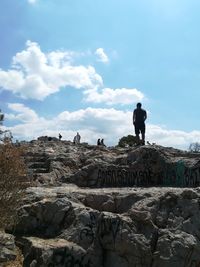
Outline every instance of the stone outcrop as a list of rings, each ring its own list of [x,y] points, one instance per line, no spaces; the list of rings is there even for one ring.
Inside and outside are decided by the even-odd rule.
[[[18,239],[25,258],[24,266],[30,266],[33,261],[35,266],[77,266],[95,266],[99,267],[120,266],[128,267],[139,266],[200,266],[200,244],[199,240],[200,234],[199,226],[200,216],[200,189],[162,188],[145,188],[85,189],[81,189],[73,185],[61,186],[63,187],[45,188],[29,188],[26,205],[19,212],[19,217],[15,229],[15,235],[23,237]]]
[[[8,227],[7,231],[15,235],[17,244],[23,252],[24,260],[24,266],[39,267],[53,266],[80,267],[178,267],[200,267],[200,192],[199,188],[200,178],[200,158],[198,153],[193,153],[157,146],[145,146],[121,149],[92,146],[85,144],[76,146],[66,141],[39,140],[28,143],[25,158],[28,167],[36,186],[28,188],[24,200],[24,205],[19,209],[15,225]]]
[[[78,145],[77,147],[68,141],[33,141],[28,146],[28,151],[25,158],[31,174],[38,185],[59,185],[63,183],[73,183],[81,187],[92,187],[96,188],[107,187],[139,187],[143,186],[147,187],[154,186],[196,187],[200,185],[200,161],[198,153],[191,153],[171,148],[166,148],[159,146],[144,146],[140,147],[123,149],[119,148],[108,148],[100,146]]]
[[[0,266],[2,266],[1,264],[3,264],[5,262],[11,261],[15,259],[17,255],[17,252],[15,243],[14,236],[1,231],[0,230]]]

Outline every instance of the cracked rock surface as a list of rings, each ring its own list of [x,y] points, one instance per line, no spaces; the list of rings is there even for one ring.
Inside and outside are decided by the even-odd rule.
[[[199,155],[169,148],[150,146],[128,149],[108,148],[84,145],[75,146],[68,142],[55,142],[35,141],[29,144],[29,149],[25,158],[37,185],[27,189],[23,207],[19,208],[16,224],[6,230],[16,236],[16,243],[22,250],[24,258],[24,266],[39,267],[54,266],[65,267],[193,267],[200,267],[200,205],[199,172],[200,160]]]
[[[122,266],[126,267],[139,266],[199,266],[200,260],[200,230],[199,226],[200,216],[200,193],[199,189],[165,188],[133,188],[114,189],[110,188],[104,189],[81,189],[73,185],[66,185],[61,187],[47,188],[29,188],[26,203],[19,213],[18,221],[15,227],[15,235],[23,237],[20,241],[25,257],[24,266],[29,266],[34,261],[35,266],[77,266],[89,266]]]

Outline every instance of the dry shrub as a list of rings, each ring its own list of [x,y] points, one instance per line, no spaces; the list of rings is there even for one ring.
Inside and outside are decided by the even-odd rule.
[[[8,262],[3,264],[3,267],[22,267],[23,265],[23,261],[24,259],[21,251],[18,247],[17,250],[17,256],[15,260],[13,261]]]
[[[0,145],[0,214],[1,218],[0,223],[0,228],[3,228],[13,222],[14,217],[15,219],[16,212],[22,201],[25,189],[28,185],[27,181],[26,168],[23,159],[24,150],[20,147],[17,147],[13,144],[9,142],[5,142]]]

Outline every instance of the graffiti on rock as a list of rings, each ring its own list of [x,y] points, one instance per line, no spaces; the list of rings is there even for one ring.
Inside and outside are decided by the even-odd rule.
[[[190,187],[195,187],[200,186],[200,167],[190,168],[185,166],[184,162],[181,160],[175,163],[171,164],[167,164],[163,162],[160,166],[142,166],[138,167],[138,169],[132,167],[120,168],[121,167],[113,168],[99,169],[97,175],[97,186],[101,187],[103,186],[112,187],[141,186],[167,186]]]
[[[92,244],[94,240],[95,234],[96,218],[94,214],[90,212],[89,215],[90,213],[90,219],[89,223],[84,226],[85,227],[81,229],[80,234],[79,236],[81,241],[84,241],[90,243],[88,244]]]
[[[169,166],[166,168],[165,169],[163,177],[165,187],[166,186],[170,186],[189,187],[196,187],[200,185],[200,167],[190,168],[186,167],[183,161],[181,160],[170,166]]]
[[[151,184],[152,173],[151,169],[145,170],[136,170],[122,168],[122,169],[117,168],[119,169],[109,169],[105,170],[99,169],[98,172],[98,182],[99,186],[131,186],[146,185]]]
[[[100,238],[102,239],[106,236],[108,236],[111,234],[112,238],[112,242],[113,240],[114,244],[117,236],[121,231],[123,227],[123,223],[118,216],[116,217],[104,216],[106,215],[102,214],[101,218],[98,224],[98,228],[97,231]]]
[[[70,252],[68,248],[64,248],[61,250],[54,252],[54,253],[51,260],[52,262],[48,264],[48,267],[58,266],[73,267],[75,266],[80,267],[91,267],[91,260],[86,258],[87,255],[77,256],[77,257],[73,255],[73,246],[71,251]]]

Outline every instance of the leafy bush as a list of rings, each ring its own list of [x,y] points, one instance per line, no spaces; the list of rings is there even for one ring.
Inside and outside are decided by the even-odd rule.
[[[10,223],[12,223],[15,216],[15,213],[20,205],[24,194],[24,191],[28,184],[27,181],[26,168],[22,156],[24,152],[21,147],[17,147],[13,144],[9,142],[5,142],[0,145],[0,211],[1,217],[0,224],[0,228],[3,228]]]
[[[130,135],[126,136],[125,136],[120,139],[118,143],[118,146],[121,147],[132,146],[137,144],[137,140],[136,136]]]
[[[194,152],[200,152],[200,143],[196,142],[195,143],[191,143],[189,147],[189,151]]]

